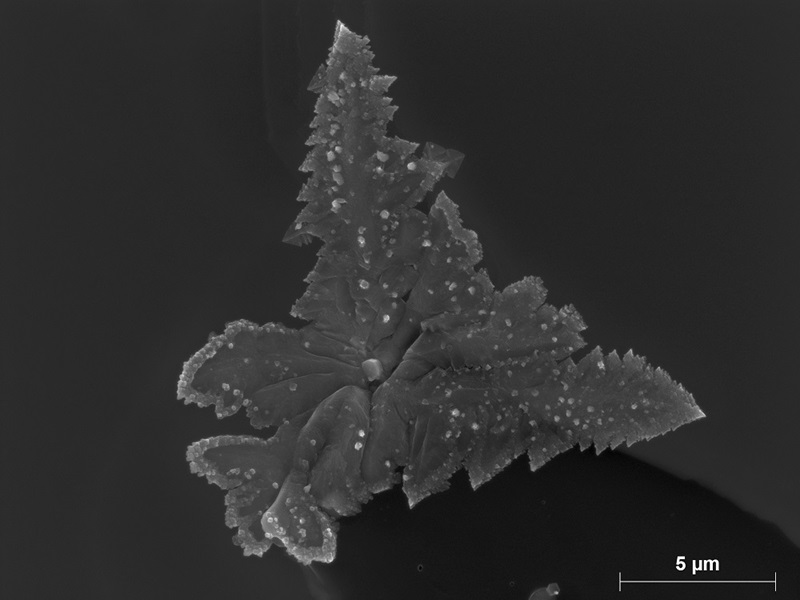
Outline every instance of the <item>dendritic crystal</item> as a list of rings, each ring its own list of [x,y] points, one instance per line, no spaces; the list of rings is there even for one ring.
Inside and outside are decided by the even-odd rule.
[[[317,264],[307,277],[308,288],[291,313],[309,324],[299,330],[273,323],[232,322],[186,363],[178,385],[178,398],[203,406],[214,405],[218,417],[228,417],[244,407],[254,429],[268,429],[269,436],[218,436],[191,444],[187,454],[191,470],[228,491],[226,520],[246,554],[260,555],[276,542],[304,564],[335,559],[337,518],[358,513],[372,495],[401,483],[411,505],[447,487],[449,478],[463,465],[476,488],[526,451],[532,471],[575,444],[600,450],[651,438],[704,415],[685,388],[629,351],[624,357],[594,349],[576,363],[569,356],[584,346],[582,318],[571,305],[558,309],[545,303],[546,291],[540,279],[530,276],[497,292],[485,270],[475,268],[482,255],[476,234],[462,226],[456,205],[442,191],[425,213],[416,207],[444,175],[455,176],[464,155],[429,143],[418,153],[418,144],[385,135],[395,108],[384,94],[395,78],[378,74],[367,41],[338,22],[329,59],[315,74],[308,89],[319,94],[308,145],[313,146],[300,170],[313,173],[298,196],[305,205],[283,239],[297,245],[321,238]]]

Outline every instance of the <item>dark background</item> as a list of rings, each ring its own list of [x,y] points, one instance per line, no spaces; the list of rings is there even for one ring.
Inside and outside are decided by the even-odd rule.
[[[223,493],[190,474],[184,456],[186,444],[211,435],[252,432],[242,418],[218,422],[212,413],[173,400],[182,362],[234,318],[299,324],[287,315],[314,263],[315,246],[298,249],[279,242],[300,207],[294,201],[305,176],[299,173],[315,96],[303,90],[330,48],[336,19],[371,39],[377,68],[399,78],[389,91],[398,109],[394,132],[413,142],[432,141],[467,154],[460,173],[443,185],[483,244],[486,266],[498,289],[531,273],[543,278],[553,304],[574,303],[588,324],[588,345],[643,354],[690,390],[708,417],[661,438],[597,458],[571,450],[532,476],[521,460],[474,494],[459,473],[451,490],[408,510],[398,489],[375,498],[360,516],[343,522],[337,563],[318,567],[320,598],[526,598],[534,587],[558,580],[564,598],[713,596],[725,586],[638,589],[619,595],[617,577],[675,579],[675,556],[721,559],[720,579],[769,579],[778,571],[778,594],[768,586],[725,588],[726,598],[797,597],[800,533],[800,397],[796,382],[799,315],[800,69],[800,4],[767,0],[452,2],[121,1],[17,1],[0,6],[2,80],[2,236],[5,309],[3,447],[2,596],[9,598],[309,598],[314,575],[274,548],[263,559],[243,558],[223,522]],[[631,457],[700,484],[683,483]]]

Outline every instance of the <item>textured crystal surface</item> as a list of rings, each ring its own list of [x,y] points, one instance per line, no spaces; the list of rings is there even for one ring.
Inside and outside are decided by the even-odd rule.
[[[261,554],[276,542],[302,563],[334,560],[338,517],[356,514],[372,495],[401,482],[411,507],[432,493],[446,489],[452,473],[464,466],[476,488],[526,452],[533,470],[574,445],[599,451],[657,436],[703,416],[690,394],[663,371],[649,366],[642,357],[593,349],[575,363],[570,356],[585,346],[581,333],[586,327],[576,308],[549,306],[542,280],[529,276],[498,292],[479,263],[483,254],[476,234],[462,225],[456,204],[442,191],[426,212],[417,207],[443,175],[456,176],[464,155],[428,142],[425,147],[385,134],[395,109],[384,94],[395,78],[379,75],[365,39],[338,23],[330,56],[308,85],[319,97],[308,143],[312,148],[300,169],[312,174],[298,195],[304,206],[285,234],[285,242],[301,245],[318,238],[322,244],[305,293],[294,305],[290,314],[309,323],[298,330],[274,323],[232,322],[184,364],[177,395],[188,403],[214,407],[220,419],[244,409],[254,429],[266,429],[267,436],[220,436],[193,443],[186,454],[192,470],[227,491],[226,523],[237,530],[234,540],[248,554]]]

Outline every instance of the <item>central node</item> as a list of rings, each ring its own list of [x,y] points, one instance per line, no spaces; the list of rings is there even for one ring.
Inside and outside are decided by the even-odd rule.
[[[371,358],[362,362],[362,369],[365,375],[370,382],[381,381],[385,378],[385,375],[383,365],[379,359]]]

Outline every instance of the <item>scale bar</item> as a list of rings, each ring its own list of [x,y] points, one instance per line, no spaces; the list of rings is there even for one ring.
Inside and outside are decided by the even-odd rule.
[[[773,580],[685,580],[624,580],[621,576],[621,572],[619,572],[618,583],[618,591],[621,592],[623,583],[641,584],[669,584],[676,583],[680,584],[693,583],[714,583],[737,584],[746,584],[750,583],[761,584],[773,584],[775,593],[777,590],[777,574],[775,571]]]

